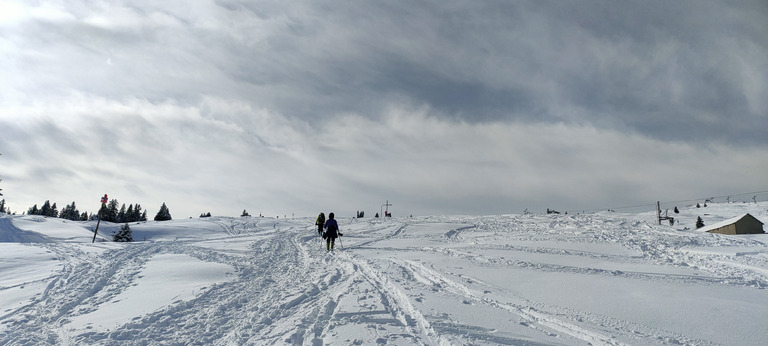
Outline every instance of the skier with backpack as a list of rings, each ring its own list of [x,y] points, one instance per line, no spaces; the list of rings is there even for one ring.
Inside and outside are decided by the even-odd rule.
[[[327,247],[327,251],[331,251],[334,247],[335,239],[343,235],[339,231],[338,224],[334,218],[335,216],[333,212],[328,214],[328,219],[325,223],[324,228],[327,230],[323,234],[323,238],[326,239]]]
[[[323,230],[325,222],[326,222],[325,215],[323,212],[321,212],[318,217],[315,224],[318,228],[319,237],[323,235]]]

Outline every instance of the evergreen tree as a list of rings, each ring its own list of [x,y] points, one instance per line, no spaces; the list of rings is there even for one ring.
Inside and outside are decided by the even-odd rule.
[[[146,215],[142,216],[142,209],[140,205],[138,204],[134,207],[132,219],[133,217],[134,221],[146,221]]]
[[[705,225],[701,217],[698,217],[696,223],[696,229],[698,229],[704,227]]]
[[[3,200],[0,200],[0,213],[6,213],[5,204],[5,199],[1,199]]]
[[[89,219],[88,213],[87,212],[83,212],[80,216],[80,221],[88,221]]]
[[[167,204],[163,203],[159,211],[153,220],[158,221],[163,221],[172,220],[169,210],[166,205]]]
[[[49,216],[51,213],[51,206],[49,200],[46,200],[42,207],[41,208],[38,212],[38,215],[47,216]]]
[[[250,214],[244,209],[242,214],[241,217],[251,216],[250,215]]]
[[[147,218],[147,211],[145,210],[141,216],[139,221],[145,221],[149,220]]]
[[[679,213],[679,211],[677,207],[674,208],[674,213]]]
[[[74,221],[78,220],[80,218],[80,214],[76,207],[76,205],[74,201],[73,201],[71,205],[68,206],[69,210],[68,211],[67,219]]]
[[[45,216],[54,217],[58,217],[58,212],[56,203],[54,202],[48,215]]]
[[[70,205],[66,205],[59,214],[59,217],[67,220],[70,213]]]
[[[27,212],[28,215],[37,215],[39,214],[39,210],[36,204],[33,207],[29,208],[29,210]]]
[[[59,217],[65,219],[75,221],[79,220],[82,217],[77,209],[74,200],[71,205],[69,205],[65,206],[59,214]]]
[[[72,217],[71,220],[79,220],[81,215],[80,214],[80,213],[76,206],[75,202],[73,200],[71,208]]]
[[[124,203],[123,203],[117,215],[117,222],[120,223],[128,222],[128,220],[126,218],[126,207]]]
[[[113,236],[113,241],[118,242],[132,242],[133,240],[132,236],[132,232],[127,222],[125,224],[121,226],[119,231]]]
[[[117,222],[118,212],[119,214],[118,206],[118,202],[116,199],[112,199],[107,205],[106,209],[104,210],[102,215],[101,216],[102,221]]]
[[[133,206],[131,203],[125,213],[125,222],[133,222],[137,221],[134,217]]]

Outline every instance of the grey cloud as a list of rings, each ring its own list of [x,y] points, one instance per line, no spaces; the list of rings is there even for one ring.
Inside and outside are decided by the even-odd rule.
[[[757,129],[766,123],[765,85],[745,83],[745,77],[758,81],[768,79],[768,65],[763,58],[768,50],[768,12],[760,2],[620,2],[600,1],[572,3],[546,2],[456,2],[426,3],[396,2],[331,5],[327,2],[313,2],[289,7],[275,2],[217,1],[214,6],[193,3],[180,12],[158,3],[126,5],[142,23],[104,28],[78,21],[34,22],[26,24],[25,44],[59,57],[63,65],[42,59],[20,62],[22,69],[46,74],[54,78],[32,77],[54,92],[72,88],[112,98],[135,96],[158,102],[169,99],[193,106],[206,95],[246,99],[252,104],[315,123],[349,112],[380,118],[389,104],[403,102],[431,107],[434,116],[475,123],[492,121],[567,122],[625,130],[664,140],[699,142],[713,140],[743,145],[758,145],[768,140]]]
[[[446,116],[464,121],[521,120],[531,122],[570,121],[624,129],[664,140],[704,141],[713,139],[740,144],[759,144],[766,140],[754,126],[738,126],[733,118],[765,124],[764,107],[751,108],[741,81],[743,63],[767,78],[764,63],[753,59],[735,60],[741,55],[740,46],[727,44],[735,34],[747,46],[766,52],[765,38],[754,35],[764,27],[765,15],[755,15],[749,6],[742,8],[721,3],[673,3],[651,2],[567,4],[536,2],[520,5],[492,3],[470,8],[465,3],[430,6],[390,4],[335,8],[332,13],[313,7],[316,16],[328,16],[324,23],[298,16],[294,21],[309,28],[303,31],[278,33],[257,61],[265,63],[259,70],[270,70],[273,77],[247,79],[250,84],[273,80],[295,95],[272,98],[274,106],[289,114],[306,117],[352,111],[371,116],[380,115],[381,101],[406,97],[413,104],[428,104],[438,116]],[[560,113],[562,107],[583,109],[576,119]],[[716,19],[723,11],[732,13],[734,19]],[[700,114],[713,114],[716,121],[708,122]],[[269,60],[273,53],[285,58]]]
[[[17,159],[23,156],[26,151],[25,145],[33,135],[32,133],[24,127],[16,124],[10,119],[6,120],[0,118],[0,154],[3,154],[3,157],[7,159]]]

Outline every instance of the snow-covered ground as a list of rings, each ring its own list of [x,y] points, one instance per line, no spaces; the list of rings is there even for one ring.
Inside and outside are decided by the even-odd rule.
[[[98,242],[91,244],[93,223],[73,222],[34,216],[0,216],[0,344],[170,344],[425,345],[496,344],[525,345],[636,345],[679,344],[768,345],[768,235],[729,236],[691,231],[699,215],[707,225],[747,212],[768,223],[768,202],[711,204],[706,208],[682,207],[675,226],[655,224],[655,213],[625,214],[458,216],[339,220],[344,236],[334,252],[328,254],[314,228],[314,218],[279,219],[217,217],[131,224],[135,243],[114,243],[107,240],[120,225],[102,223]]]

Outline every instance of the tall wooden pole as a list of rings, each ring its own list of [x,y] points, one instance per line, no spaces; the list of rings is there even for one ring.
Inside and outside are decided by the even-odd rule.
[[[98,213],[97,214],[97,219],[98,219],[96,228],[95,228],[93,237],[92,242],[93,243],[94,243],[98,232],[98,230],[103,213],[103,212],[106,208],[106,205],[108,198],[106,193],[102,198],[101,201],[101,207]]]
[[[94,243],[98,232],[98,230],[100,223],[102,211],[104,209],[104,205],[102,205],[102,206],[97,214],[97,219],[98,219],[96,228],[95,228],[93,237],[92,242],[93,243]]]

